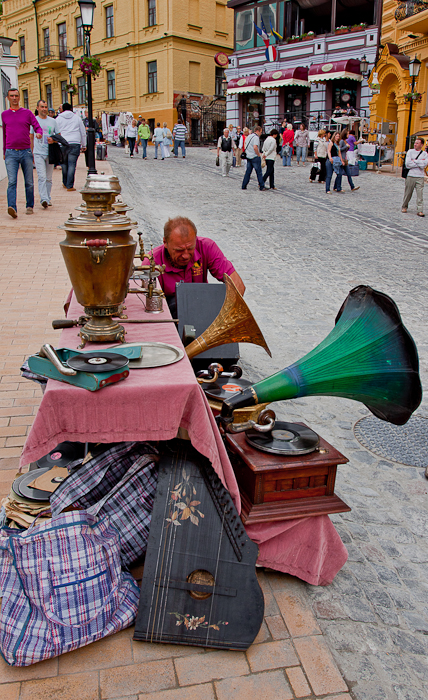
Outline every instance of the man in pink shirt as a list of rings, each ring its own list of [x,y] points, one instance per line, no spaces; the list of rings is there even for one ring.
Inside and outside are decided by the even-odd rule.
[[[7,191],[8,213],[12,218],[17,218],[16,190],[18,170],[20,165],[24,176],[26,197],[26,214],[33,214],[34,200],[33,167],[33,158],[30,140],[30,127],[32,126],[37,139],[42,139],[43,131],[34,115],[30,110],[19,107],[20,96],[18,89],[10,88],[7,94],[11,108],[2,112],[3,138],[3,155],[8,176],[8,187]]]
[[[229,275],[239,291],[243,295],[245,291],[245,285],[232,264],[224,255],[215,242],[208,238],[198,237],[195,224],[186,217],[176,217],[167,221],[164,227],[164,244],[155,248],[153,252],[156,264],[165,266],[165,272],[158,278],[170,308],[174,313],[176,284],[181,282],[188,283],[208,283],[208,271],[217,280],[222,281],[225,273]]]

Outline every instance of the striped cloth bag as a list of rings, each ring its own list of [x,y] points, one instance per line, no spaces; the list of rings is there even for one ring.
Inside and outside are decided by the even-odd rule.
[[[122,571],[121,564],[119,531],[110,522],[108,517],[101,519],[84,511],[75,511],[53,517],[51,521],[39,525],[35,523],[26,531],[0,530],[0,595],[2,599],[0,618],[0,650],[6,662],[13,666],[26,666],[81,647],[129,626],[134,622],[138,606],[139,589],[131,575]]]

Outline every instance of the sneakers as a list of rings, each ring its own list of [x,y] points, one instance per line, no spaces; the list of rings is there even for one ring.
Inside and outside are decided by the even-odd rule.
[[[426,215],[422,212],[417,212],[417,214],[419,217],[423,217]]]
[[[402,207],[401,212],[403,213],[407,213],[407,207]]]
[[[42,207],[46,209],[48,206],[48,202],[46,201],[42,201],[41,204]]]
[[[26,210],[26,214],[28,215],[32,215],[33,213],[33,208],[31,207],[27,207]]]
[[[48,206],[51,207],[52,206],[52,202],[48,202]]]
[[[130,154],[130,158],[133,158],[135,156],[131,155]]]
[[[9,206],[8,209],[8,214],[13,218],[17,218],[17,212],[13,207]]]

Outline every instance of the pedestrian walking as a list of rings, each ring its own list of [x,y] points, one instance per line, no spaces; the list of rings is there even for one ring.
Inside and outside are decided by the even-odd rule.
[[[142,158],[147,160],[147,145],[151,135],[150,128],[146,122],[145,118],[141,118],[141,123],[138,128],[138,134],[139,142],[142,146],[143,150]]]
[[[179,118],[173,129],[174,143],[174,158],[178,158],[178,148],[181,147],[182,158],[185,158],[185,140],[187,133],[187,129],[181,118]]]
[[[253,169],[255,170],[257,177],[260,191],[266,191],[264,184],[261,166],[260,145],[260,136],[262,132],[262,128],[260,126],[256,126],[253,133],[252,133],[246,138],[245,145],[245,150],[247,161],[247,166],[242,185],[242,189],[246,189]]]
[[[127,127],[125,135],[129,146],[130,154],[130,158],[134,158],[134,151],[136,140],[138,137],[138,129],[137,122],[134,118],[131,123]]]
[[[17,217],[16,191],[18,170],[20,165],[24,176],[26,199],[26,214],[33,214],[34,200],[33,165],[30,137],[30,126],[34,129],[37,139],[41,139],[43,134],[42,129],[33,113],[29,109],[20,108],[19,104],[20,98],[19,91],[14,88],[9,88],[7,95],[11,108],[2,112],[3,138],[3,154],[8,177],[8,187],[7,192],[8,214],[13,218]]]
[[[343,163],[343,173],[341,174],[346,174],[352,193],[360,189],[360,187],[355,185],[352,179],[347,158],[347,153],[349,149],[349,145],[346,139],[348,138],[349,132],[347,128],[346,128],[341,131],[339,146]]]
[[[172,133],[168,127],[166,122],[163,123],[164,140],[163,138],[164,150],[164,156],[165,158],[169,158],[171,154],[171,147],[173,143],[173,140]]]
[[[63,155],[62,174],[63,187],[70,191],[75,191],[74,182],[76,166],[80,153],[86,151],[86,131],[81,118],[72,111],[72,106],[68,103],[62,105],[62,113],[56,118],[57,128],[61,136],[70,144],[66,147],[62,146]]]
[[[158,155],[158,150],[160,146],[161,153],[161,159],[164,160],[164,130],[160,126],[160,122],[158,122],[154,131],[153,137],[155,148],[155,154],[154,159],[157,159]]]
[[[326,194],[332,194],[330,189],[333,173],[336,173],[334,188],[338,193],[342,192],[341,185],[342,178],[341,167],[344,164],[339,146],[340,140],[340,132],[335,132],[329,142],[327,150],[326,173]]]
[[[234,142],[228,128],[223,129],[223,136],[219,136],[217,147],[217,158],[219,158],[219,162],[221,169],[221,173],[223,177],[228,177],[231,166],[232,168],[232,163],[234,148]]]
[[[242,135],[242,131],[241,126],[237,126],[236,132],[236,136],[234,140],[235,147],[236,167],[241,167],[241,158],[242,150],[240,147],[240,143]]]
[[[292,155],[293,151],[293,144],[295,136],[291,123],[287,123],[282,135],[283,140],[281,153],[283,161],[283,167],[291,166]]]
[[[328,143],[326,137],[326,133],[325,129],[321,129],[318,133],[317,140],[314,145],[314,158],[320,165],[320,166],[315,173],[311,168],[310,178],[310,182],[314,182],[318,174],[319,179],[319,183],[325,183],[326,177],[326,167],[327,151]]]
[[[414,149],[409,149],[406,155],[405,164],[405,168],[409,170],[406,177],[404,197],[402,207],[402,212],[407,213],[409,203],[415,189],[416,190],[417,204],[417,215],[421,217],[425,216],[423,212],[423,195],[425,168],[428,166],[428,153],[421,148],[426,144],[422,137],[415,138]]]
[[[297,165],[300,166],[300,161],[301,159],[304,166],[306,163],[306,159],[307,151],[310,141],[309,137],[309,133],[304,123],[302,122],[299,128],[295,133],[294,138],[294,142],[296,146],[296,153]]]
[[[240,162],[242,166],[242,159],[246,159],[245,148],[245,144],[246,140],[250,133],[249,129],[246,127],[244,127],[241,134],[239,142],[240,158]]]
[[[53,142],[51,136],[58,133],[58,128],[56,119],[48,116],[48,106],[45,100],[38,100],[37,105],[38,115],[36,119],[43,131],[42,138],[34,140],[34,128],[31,126],[30,133],[31,147],[33,152],[34,162],[38,177],[38,188],[41,206],[45,208],[52,206],[51,199],[52,179],[54,164],[49,164],[49,144]]]
[[[272,129],[269,136],[264,140],[262,151],[266,164],[266,171],[263,177],[264,184],[269,177],[269,187],[271,190],[275,190],[274,181],[274,166],[277,153],[277,140],[278,132],[276,129]]]

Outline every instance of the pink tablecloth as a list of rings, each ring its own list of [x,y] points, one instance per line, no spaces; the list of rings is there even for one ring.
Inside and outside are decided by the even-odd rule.
[[[46,454],[62,441],[101,442],[168,440],[176,437],[179,427],[185,428],[195,448],[209,459],[217,473],[229,490],[239,512],[240,498],[236,479],[222,440],[204,394],[196,380],[187,355],[177,363],[161,368],[132,370],[126,380],[92,392],[53,380],[49,380],[39,409],[25,444],[21,458],[21,465],[26,465]],[[251,526],[247,527],[247,533],[259,546],[259,564],[292,574],[314,585],[324,585],[330,582],[346,561],[347,552],[327,515]],[[173,323],[159,324],[125,324],[127,342],[157,341],[183,347]],[[126,301],[127,313],[130,318],[171,318],[168,309],[159,315],[146,314],[138,297],[130,294]],[[57,347],[77,348],[80,341],[77,328],[63,330]],[[68,318],[78,318],[84,311],[73,296],[68,313]],[[85,350],[112,346],[97,344],[87,344]]]

